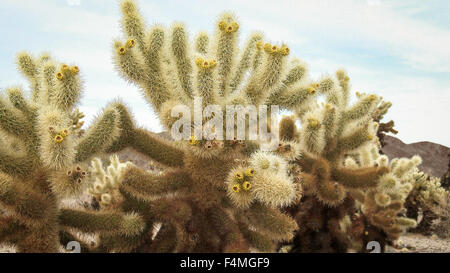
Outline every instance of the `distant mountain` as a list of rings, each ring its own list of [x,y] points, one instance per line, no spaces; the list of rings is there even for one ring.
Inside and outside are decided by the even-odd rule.
[[[441,177],[446,173],[448,166],[449,161],[448,156],[450,152],[450,148],[442,145],[426,141],[408,144],[406,144],[399,139],[393,136],[385,135],[385,145],[382,150],[389,158],[402,157],[410,157],[414,155],[419,155],[422,157],[423,161],[422,165],[418,168],[432,176]]]

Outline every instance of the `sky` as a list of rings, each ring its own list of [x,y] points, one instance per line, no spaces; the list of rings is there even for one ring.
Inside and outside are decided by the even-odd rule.
[[[325,75],[332,75],[338,69],[345,68],[351,79],[352,92],[375,93],[392,102],[393,106],[385,117],[385,122],[393,119],[399,132],[397,137],[406,143],[429,141],[450,147],[450,16],[450,2],[446,0],[339,0],[279,0],[273,1],[243,0],[139,0],[139,6],[148,26],[159,23],[169,27],[173,22],[183,22],[188,26],[191,39],[198,31],[205,30],[211,33],[217,17],[223,11],[232,11],[240,21],[241,43],[252,31],[261,31],[273,43],[287,42],[291,50],[290,54],[306,62],[312,79],[318,79]],[[120,11],[118,0],[1,0],[0,15],[0,90],[13,85],[28,87],[27,82],[16,69],[15,58],[17,52],[25,50],[36,55],[42,52],[50,52],[58,61],[79,65],[84,83],[84,94],[79,108],[85,113],[87,124],[112,99],[121,98],[132,110],[139,125],[158,133],[163,129],[151,107],[144,101],[138,89],[119,77],[112,63],[112,39],[123,38],[119,27]]]

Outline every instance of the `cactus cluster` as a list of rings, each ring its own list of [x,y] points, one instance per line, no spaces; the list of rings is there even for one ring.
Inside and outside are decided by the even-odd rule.
[[[413,188],[411,174],[420,162],[420,158],[390,160],[379,153],[380,144],[377,135],[386,131],[395,132],[391,123],[381,126],[380,121],[390,105],[374,94],[357,94],[357,102],[350,105],[350,85],[347,73],[340,69],[334,77],[325,77],[316,82],[308,78],[306,64],[290,56],[288,45],[270,43],[259,33],[252,33],[243,48],[239,48],[239,24],[232,14],[224,13],[217,19],[213,36],[201,31],[191,43],[184,25],[178,22],[167,28],[157,25],[147,28],[134,0],[121,0],[123,38],[113,42],[113,58],[118,74],[139,88],[168,131],[181,119],[189,119],[186,138],[175,143],[137,126],[126,106],[119,101],[111,102],[85,131],[81,119],[85,116],[75,108],[81,96],[82,82],[78,66],[58,65],[46,54],[36,58],[24,53],[18,56],[18,66],[30,82],[31,96],[27,98],[19,87],[7,89],[7,98],[0,96],[0,173],[0,242],[5,248],[25,252],[55,252],[69,241],[79,241],[83,252],[246,252],[253,251],[272,252],[280,249],[300,252],[364,250],[368,241],[377,240],[384,244],[396,239],[403,230],[415,225],[415,221],[403,216],[404,203]],[[275,105],[293,112],[293,116],[286,117],[277,125],[270,124],[266,130],[272,134],[279,132],[281,142],[273,152],[263,148],[264,140],[240,140],[235,134],[225,140],[219,136],[222,128],[208,128],[209,121],[228,118],[224,114],[228,105],[252,106]],[[148,171],[129,162],[122,163],[116,155],[111,156],[108,168],[103,166],[106,155],[118,153],[127,147],[151,159],[152,168],[162,171]],[[86,193],[93,198],[94,206],[77,207],[65,205],[64,198],[76,198]],[[197,101],[202,101],[202,106],[217,105],[223,112],[195,119]],[[181,104],[191,111],[188,115],[173,117],[173,110]],[[84,234],[96,234],[93,244],[83,240]],[[239,127],[233,116],[231,128]],[[259,123],[258,130],[269,124]],[[244,122],[251,123],[249,114]]]
[[[449,193],[441,184],[441,179],[430,176],[416,169],[410,177],[410,182],[413,187],[406,201],[405,207],[407,208],[407,215],[414,219],[420,219],[417,227],[412,231],[421,232],[425,234],[430,234],[432,230],[430,228],[435,220],[442,216],[437,213],[443,205],[448,197]]]
[[[83,114],[75,108],[82,93],[82,84],[79,67],[57,63],[46,53],[36,58],[26,53],[20,53],[17,59],[18,67],[30,83],[31,94],[29,99],[19,86],[6,89],[6,94],[0,96],[0,131],[2,144],[0,149],[0,209],[5,212],[0,216],[2,223],[0,227],[0,242],[14,245],[19,252],[57,252],[60,245],[74,237],[67,231],[74,227],[88,231],[118,232],[118,226],[122,228],[121,232],[129,233],[128,225],[130,221],[139,222],[140,216],[115,214],[114,220],[104,213],[86,213],[78,209],[65,208],[61,202],[66,198],[76,196],[84,191],[88,185],[88,161],[94,156],[106,151],[120,134],[120,113],[115,107],[119,104],[112,104],[106,107],[89,128],[85,132],[81,131]],[[114,222],[115,226],[105,225],[104,218]]]
[[[290,108],[295,114],[282,120],[279,129],[283,142],[279,144],[278,152],[289,160],[291,175],[302,185],[304,197],[297,203],[287,209],[300,225],[291,247],[293,252],[343,252],[353,250],[362,251],[368,241],[377,240],[384,246],[386,241],[395,240],[406,227],[414,226],[415,222],[407,218],[399,217],[405,200],[412,186],[404,181],[404,176],[420,163],[420,158],[393,160],[389,166],[387,157],[378,155],[380,144],[376,135],[380,125],[372,118],[379,115],[381,98],[373,94],[356,93],[357,99],[355,104],[349,106],[349,78],[343,70],[338,70],[334,78],[325,77],[317,84],[303,83],[314,93],[324,96],[325,102],[320,103],[316,101]],[[302,127],[297,131],[296,121],[300,121]]]

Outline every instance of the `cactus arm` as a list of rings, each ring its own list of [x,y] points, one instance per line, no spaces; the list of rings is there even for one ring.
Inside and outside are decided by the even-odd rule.
[[[116,111],[112,108],[107,108],[104,112],[97,120],[89,129],[84,137],[80,141],[76,147],[76,161],[81,162],[88,159],[97,153],[101,152],[105,149],[115,140],[119,133],[118,124],[118,116]]]
[[[193,68],[190,54],[190,50],[187,38],[186,30],[182,24],[174,24],[172,27],[171,41],[170,46],[171,52],[174,58],[178,81],[184,93],[184,95],[191,99],[192,99],[194,94],[193,87],[192,78]]]
[[[201,54],[207,54],[208,52],[208,48],[210,39],[207,33],[205,32],[200,32],[197,36],[195,40],[195,46],[196,52],[200,53]]]
[[[248,209],[246,213],[248,218],[257,231],[274,240],[288,240],[292,239],[294,230],[296,230],[298,227],[295,221],[291,218],[277,210],[266,207],[259,204],[254,204]]]
[[[134,132],[133,142],[131,144],[132,148],[143,154],[148,156],[153,159],[162,164],[171,167],[180,167],[184,165],[184,154],[182,150],[176,147],[168,141],[163,139],[162,138],[143,129],[136,129]]]
[[[31,173],[33,169],[33,163],[31,159],[27,156],[18,156],[10,154],[10,152],[6,150],[2,147],[0,147],[0,172],[13,176],[22,177],[27,175]]]
[[[144,171],[136,167],[132,167],[125,173],[122,185],[122,189],[130,194],[143,200],[172,192],[189,189],[192,183],[188,174],[181,170],[177,170],[171,171],[162,175],[154,175]]]
[[[360,168],[354,170],[346,168],[335,168],[332,172],[334,179],[345,187],[356,189],[364,189],[371,188],[377,186],[378,182],[379,182],[378,177],[390,171],[385,167],[368,167],[364,168]]]
[[[123,214],[118,212],[92,212],[70,209],[61,209],[58,220],[62,226],[74,228],[83,232],[92,233],[99,232],[99,233],[131,236],[141,234],[145,227],[145,223],[141,217],[136,214],[131,213],[127,214]]]
[[[135,127],[133,118],[131,114],[128,110],[126,106],[120,102],[114,102],[109,106],[115,109],[118,115],[118,121],[119,135],[106,150],[107,153],[114,153],[119,151],[131,145],[133,139]]]
[[[234,92],[238,88],[241,83],[243,79],[244,75],[249,68],[251,68],[253,58],[257,48],[256,43],[262,41],[262,34],[258,33],[254,33],[250,37],[244,50],[240,58],[239,63],[234,71],[232,79],[230,83],[231,92]]]

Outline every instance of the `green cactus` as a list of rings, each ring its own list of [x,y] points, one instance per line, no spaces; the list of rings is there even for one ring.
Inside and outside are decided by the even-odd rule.
[[[295,105],[287,105],[286,108],[294,111],[295,117],[286,117],[280,122],[279,133],[283,140],[277,151],[288,160],[291,174],[302,186],[304,191],[302,200],[288,208],[288,212],[296,219],[300,227],[289,250],[295,252],[346,252],[352,250],[363,251],[368,238],[376,239],[385,245],[386,241],[397,238],[399,234],[373,220],[385,209],[372,198],[377,197],[376,201],[384,201],[383,206],[388,206],[394,197],[383,195],[384,199],[378,199],[382,194],[380,187],[385,177],[397,175],[396,181],[403,179],[400,166],[396,168],[377,162],[379,157],[378,150],[379,143],[376,136],[379,126],[372,117],[379,115],[381,98],[375,95],[356,93],[358,101],[353,105],[349,105],[349,78],[342,69],[336,72],[336,80],[326,76],[318,83],[304,82],[299,90],[305,89],[313,95],[324,95],[325,103],[310,102],[313,97],[301,101]],[[397,218],[398,222],[404,226],[413,226],[415,222],[405,218]],[[402,208],[406,195],[396,196],[401,204],[396,212]],[[298,131],[296,127],[295,120],[300,120],[302,127]],[[395,188],[391,194],[399,195],[400,189]],[[361,206],[367,208],[361,212]],[[396,171],[400,173],[390,174]]]
[[[253,153],[258,149],[257,141],[221,140],[217,138],[207,140],[192,138],[174,143],[135,126],[130,115],[124,108],[121,115],[121,133],[108,151],[115,151],[116,147],[129,147],[149,157],[158,164],[165,167],[163,173],[157,174],[132,166],[126,169],[119,187],[122,198],[118,211],[125,213],[138,213],[146,223],[144,231],[127,239],[120,234],[100,235],[99,249],[106,251],[172,252],[248,252],[251,248],[263,251],[275,251],[278,242],[291,239],[298,224],[278,209],[293,202],[298,196],[298,187],[287,174],[285,160],[268,152]],[[217,22],[214,37],[202,32],[190,44],[184,24],[176,23],[169,30],[156,25],[147,31],[134,1],[126,0],[121,3],[123,16],[122,23],[126,42],[114,41],[114,58],[117,69],[124,78],[140,87],[149,103],[153,106],[166,128],[171,128],[175,120],[170,115],[174,105],[183,104],[192,109],[195,97],[201,97],[204,104],[218,104],[225,110],[226,104],[240,104],[244,105],[265,103],[272,92],[281,88],[283,79],[288,77],[288,59],[289,49],[284,45],[280,47],[270,46],[263,51],[261,33],[252,34],[243,51],[238,48],[239,25],[231,14],[222,14]],[[298,81],[300,77],[293,79],[289,75],[289,81]],[[244,80],[245,73],[250,73],[248,80]],[[259,58],[257,67],[255,58]]]
[[[78,67],[55,63],[46,53],[36,58],[26,53],[20,53],[18,57],[18,68],[27,77],[31,87],[31,97],[27,98],[21,89],[15,87],[7,89],[5,94],[0,95],[0,136],[1,141],[0,162],[0,210],[4,212],[0,217],[0,243],[13,245],[18,252],[58,252],[60,244],[64,245],[71,236],[67,230],[73,227],[94,232],[112,232],[117,227],[123,228],[118,232],[129,233],[128,227],[131,222],[139,222],[141,218],[133,214],[114,214],[115,219],[109,219],[110,213],[87,213],[81,210],[63,207],[61,201],[69,196],[76,196],[86,188],[88,175],[86,162],[93,156],[106,150],[118,136],[120,124],[119,113],[113,105],[107,106],[85,134],[80,134],[82,114],[74,107],[81,96],[82,86]],[[111,221],[114,225],[104,225]]]

